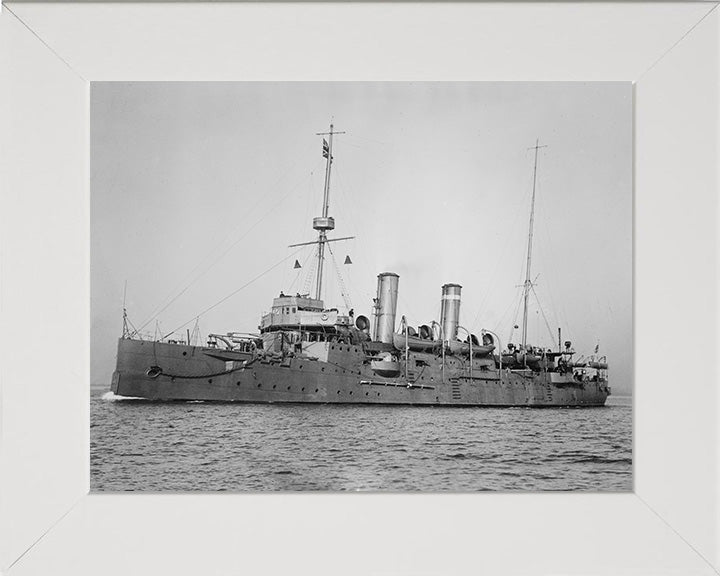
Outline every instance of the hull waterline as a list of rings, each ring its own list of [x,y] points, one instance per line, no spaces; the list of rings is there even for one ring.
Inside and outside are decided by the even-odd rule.
[[[249,352],[230,353],[212,348],[128,339],[119,339],[118,364],[113,377],[112,390],[116,395],[142,398],[155,401],[198,400],[223,402],[357,404],[522,407],[603,406],[610,392],[605,381],[577,381],[569,374],[523,370],[471,370],[467,360],[452,357],[445,363],[445,377],[440,370],[423,365],[419,371],[416,363],[398,377],[390,378],[377,375],[363,362],[365,355],[361,346],[327,343],[329,358],[325,361],[297,356],[274,359],[260,358]],[[425,353],[411,360],[427,363]]]

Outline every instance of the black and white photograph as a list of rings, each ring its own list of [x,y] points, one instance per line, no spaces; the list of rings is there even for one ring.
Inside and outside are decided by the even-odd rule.
[[[90,96],[90,196],[91,322],[90,473],[93,492],[399,492],[558,491],[629,492],[633,490],[633,94],[630,82],[92,82]]]

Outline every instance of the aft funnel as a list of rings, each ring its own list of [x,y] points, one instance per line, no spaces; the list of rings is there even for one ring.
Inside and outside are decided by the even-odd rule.
[[[458,284],[446,284],[442,286],[441,317],[440,321],[443,331],[442,337],[446,341],[453,341],[457,339],[461,298],[461,286]]]
[[[395,273],[387,272],[378,275],[377,294],[375,301],[375,310],[373,330],[373,340],[385,343],[392,343],[395,329],[395,321],[397,306],[399,276]]]

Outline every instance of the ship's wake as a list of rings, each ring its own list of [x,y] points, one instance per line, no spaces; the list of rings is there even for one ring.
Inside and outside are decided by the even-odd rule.
[[[143,400],[143,398],[137,397],[132,397],[117,395],[111,391],[104,393],[101,397],[103,401],[113,402],[118,401],[139,400]]]

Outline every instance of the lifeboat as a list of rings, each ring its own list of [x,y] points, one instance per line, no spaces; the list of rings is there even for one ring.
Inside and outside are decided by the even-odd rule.
[[[448,345],[449,350],[454,354],[461,355],[470,355],[470,345],[468,342],[450,341]],[[472,352],[474,357],[479,357],[486,356],[492,352],[495,348],[495,345],[472,345]]]
[[[519,352],[516,355],[516,360],[519,364],[523,364],[527,363],[528,365],[532,365],[537,364],[541,361],[542,357],[536,354]]]
[[[417,351],[430,352],[440,347],[440,341],[436,340],[420,338],[422,337],[407,335],[407,344],[411,351]],[[393,343],[396,349],[400,350],[404,350],[406,343],[406,336],[403,334],[393,334]]]
[[[605,362],[591,362],[587,365],[591,368],[598,369],[607,369],[609,365]]]

